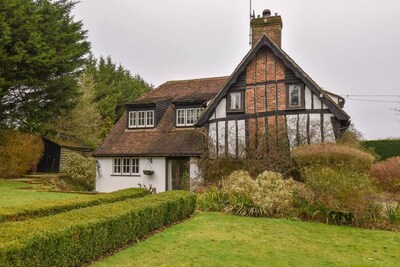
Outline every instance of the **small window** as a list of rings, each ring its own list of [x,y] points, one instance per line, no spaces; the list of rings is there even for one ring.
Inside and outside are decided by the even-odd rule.
[[[185,113],[185,109],[178,109],[177,112],[177,126],[185,126],[185,118],[186,120]]]
[[[133,175],[139,175],[139,159],[137,158],[132,158],[127,157],[123,158],[113,158],[113,175],[126,175],[124,176]]]
[[[119,158],[114,158],[113,161],[113,174],[121,174],[121,159]]]
[[[139,174],[139,159],[137,158],[132,158],[132,174]]]
[[[137,113],[136,111],[133,111],[129,112],[128,126],[131,128],[133,128],[137,127]]]
[[[123,158],[122,161],[122,174],[129,175],[130,173],[130,158]]]
[[[188,108],[190,109],[186,109],[186,125],[188,126],[192,126],[194,124],[195,120],[195,109],[193,108]]]
[[[146,111],[146,127],[154,127],[154,111],[152,110],[148,110],[150,111]]]
[[[144,115],[146,115],[145,111],[139,111],[137,112],[138,114],[138,121],[137,126],[140,127],[145,127],[145,120],[146,116]]]
[[[243,93],[241,92],[232,92],[229,94],[228,103],[228,111],[243,111]]]
[[[301,84],[296,84],[294,85],[288,85],[287,98],[287,107],[290,108],[303,108],[304,106],[303,87]]]

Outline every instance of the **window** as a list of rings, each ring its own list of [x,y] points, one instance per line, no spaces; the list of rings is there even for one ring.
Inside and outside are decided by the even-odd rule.
[[[137,158],[132,158],[132,174],[139,174],[139,159]]]
[[[130,174],[130,158],[123,158],[122,161],[122,174]]]
[[[187,125],[185,123],[185,109],[178,109],[177,112],[177,126],[183,126]]]
[[[304,99],[303,86],[300,84],[296,84],[292,85],[288,85],[287,96],[287,107],[290,108],[303,108],[304,106]]]
[[[130,113],[129,111],[129,124],[128,124],[130,128],[138,127],[137,126],[137,112],[135,112],[131,111]]]
[[[177,109],[176,114],[176,126],[193,126],[194,124],[200,116],[202,111],[205,109],[203,108],[188,108],[184,109]]]
[[[146,111],[146,127],[153,127],[154,125],[154,111],[152,110],[148,110],[150,111]]]
[[[114,158],[113,161],[113,174],[121,174],[121,159],[119,158]]]
[[[137,158],[133,158],[126,157],[122,158],[114,158],[113,161],[113,175],[139,175],[139,159]]]
[[[193,125],[195,121],[195,109],[191,108],[190,109],[186,109],[186,125],[189,126]]]
[[[228,106],[228,111],[233,111],[231,112],[239,111],[243,111],[243,92],[230,92],[228,99],[227,108]]]
[[[131,111],[129,112],[128,123],[128,127],[131,128],[147,128],[154,127],[154,111],[152,110],[145,110],[141,111]]]

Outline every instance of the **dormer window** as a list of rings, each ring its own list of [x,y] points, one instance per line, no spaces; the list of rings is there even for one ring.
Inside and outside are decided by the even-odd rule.
[[[289,109],[293,109],[304,108],[305,104],[304,90],[304,86],[301,84],[291,84],[287,86],[287,108]]]
[[[193,126],[194,124],[200,116],[201,113],[204,108],[180,108],[176,110],[176,126],[181,127],[189,126]]]
[[[138,111],[129,111],[128,122],[128,128],[149,128],[154,127],[154,110],[140,110]]]
[[[229,112],[243,112],[243,92],[239,91],[240,92],[230,92],[228,97],[227,110]]]

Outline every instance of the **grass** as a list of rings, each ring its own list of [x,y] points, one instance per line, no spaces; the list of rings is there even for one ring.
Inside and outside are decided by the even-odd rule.
[[[377,265],[386,266],[398,266],[400,259],[400,233],[329,225],[276,219],[240,217],[218,213],[200,213],[193,218],[178,225],[173,226],[160,233],[153,236],[142,242],[122,251],[95,264],[94,266],[227,266],[348,266],[373,266]]]
[[[45,201],[49,201],[66,199],[77,198],[85,198],[90,196],[82,194],[56,193],[58,192],[41,192],[33,190],[21,189],[30,187],[29,184],[22,182],[11,180],[0,179],[0,208],[11,207],[16,207],[31,203]]]

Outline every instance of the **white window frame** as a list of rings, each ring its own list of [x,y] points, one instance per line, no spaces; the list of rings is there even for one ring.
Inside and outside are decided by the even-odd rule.
[[[122,175],[129,175],[131,172],[131,158],[122,158]]]
[[[176,114],[176,125],[179,126],[186,126],[186,109],[177,109]],[[179,121],[181,120],[179,119],[183,119],[183,123]],[[183,115],[182,113],[183,111]]]
[[[139,110],[141,111],[137,111],[137,127],[140,128],[146,127],[146,111],[144,110]]]
[[[113,158],[112,171],[113,174],[118,174],[118,175],[122,174],[122,159],[120,158]],[[117,167],[117,171],[116,169]]]
[[[116,157],[112,159],[113,164],[112,165],[112,175],[129,176],[135,176],[140,175],[140,160],[139,158],[129,157]]]
[[[186,122],[185,120],[186,126],[193,126],[196,120],[195,115],[195,108],[187,108],[186,111]]]
[[[131,128],[136,128],[137,126],[137,111],[130,111],[129,114],[128,123],[128,127]]]
[[[146,110],[146,127],[154,127],[154,110]],[[150,119],[150,123],[149,121]]]
[[[194,108],[185,108],[177,109],[176,112],[176,126],[180,127],[189,126],[193,126],[196,122],[200,116],[200,115],[204,109],[205,108],[198,108],[192,107]]]
[[[131,174],[134,175],[138,175],[140,173],[139,158],[131,158]]]

